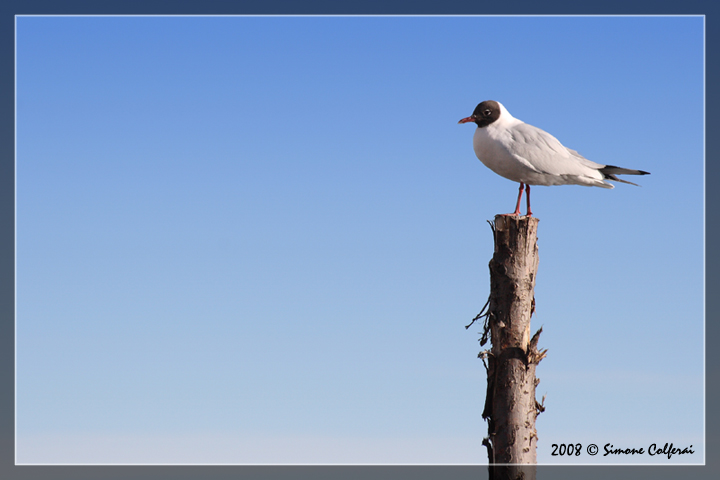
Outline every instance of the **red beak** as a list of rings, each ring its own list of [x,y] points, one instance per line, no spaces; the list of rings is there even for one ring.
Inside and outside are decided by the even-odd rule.
[[[470,117],[466,117],[460,120],[459,120],[458,124],[466,123],[470,122],[474,122],[475,120],[474,116],[468,116]]]

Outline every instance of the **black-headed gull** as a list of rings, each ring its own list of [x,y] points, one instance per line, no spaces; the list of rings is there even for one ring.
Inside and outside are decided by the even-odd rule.
[[[611,189],[615,187],[605,180],[610,180],[637,185],[617,178],[616,174],[644,175],[648,172],[595,163],[583,157],[576,151],[565,147],[556,138],[544,131],[513,117],[501,103],[490,100],[479,103],[471,116],[461,119],[458,123],[474,122],[477,126],[473,139],[474,151],[481,162],[496,173],[508,179],[521,183],[515,211],[511,215],[520,215],[520,203],[524,187],[527,186],[527,215],[531,217],[530,198],[530,185],[572,185],[595,186]]]

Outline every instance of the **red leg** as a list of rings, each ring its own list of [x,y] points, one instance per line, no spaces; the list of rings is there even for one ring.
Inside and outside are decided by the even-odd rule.
[[[530,186],[528,183],[527,187],[526,198],[527,212],[527,216],[532,216],[532,213],[530,205]]]
[[[520,203],[524,188],[524,184],[520,183],[518,199],[517,200],[516,207],[515,212],[509,215],[519,216],[520,214]]]
[[[519,192],[515,210],[513,213],[505,214],[501,214],[504,216],[519,216],[520,214],[520,204],[525,185],[522,183],[520,183]],[[529,184],[528,186],[528,193],[529,191]],[[529,198],[528,201],[529,203]]]

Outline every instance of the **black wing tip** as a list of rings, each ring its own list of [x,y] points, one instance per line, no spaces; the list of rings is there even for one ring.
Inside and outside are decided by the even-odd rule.
[[[600,172],[606,175],[613,174],[618,174],[639,175],[647,175],[651,173],[649,172],[640,170],[636,170],[619,167],[612,165],[607,165],[599,170]]]

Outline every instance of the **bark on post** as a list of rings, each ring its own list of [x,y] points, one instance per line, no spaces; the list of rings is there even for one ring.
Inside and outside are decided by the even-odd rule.
[[[535,388],[539,381],[535,376],[536,365],[545,357],[546,351],[538,351],[537,346],[541,329],[531,338],[530,321],[534,308],[534,289],[538,263],[537,234],[538,218],[496,215],[493,228],[495,244],[493,257],[490,263],[491,289],[487,312],[475,318],[485,317],[485,326],[481,345],[486,344],[489,333],[492,346],[489,351],[481,352],[480,357],[487,360],[488,386],[483,416],[488,422],[488,437],[482,441],[488,451],[491,480],[533,480],[535,475],[537,434],[535,424],[537,414],[544,408],[535,399]]]

